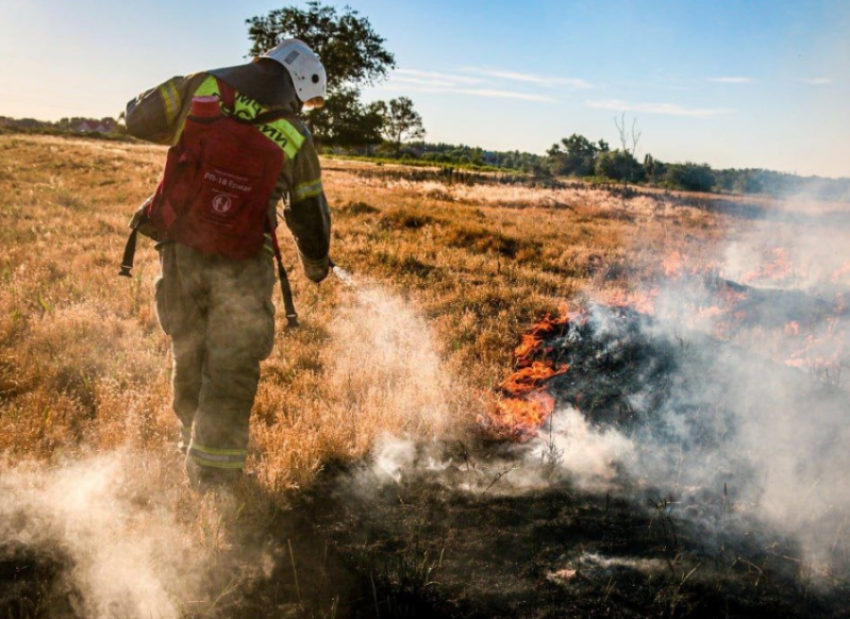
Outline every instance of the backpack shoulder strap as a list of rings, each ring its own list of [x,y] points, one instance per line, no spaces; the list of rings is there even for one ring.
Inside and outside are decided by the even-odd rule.
[[[259,125],[275,121],[286,116],[287,112],[284,110],[278,110],[272,109],[263,112],[250,119],[244,118],[235,114],[231,116],[233,119],[250,124]],[[226,109],[232,112],[236,110],[236,93],[235,89],[220,78],[216,76],[216,80],[220,97]]]
[[[267,110],[256,116],[251,122],[256,125],[264,124],[272,122],[287,116],[287,112],[283,110],[279,110],[271,109],[272,110]]]

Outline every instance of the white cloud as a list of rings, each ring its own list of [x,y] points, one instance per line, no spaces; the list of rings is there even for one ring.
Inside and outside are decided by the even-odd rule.
[[[607,110],[640,112],[644,113],[706,119],[720,115],[734,113],[735,110],[724,108],[689,108],[673,103],[632,103],[622,100],[609,99],[605,100],[587,100],[585,103],[588,107]]]
[[[419,79],[443,81],[447,82],[465,84],[480,84],[487,81],[481,78],[438,72],[417,70],[415,69],[398,69],[393,72],[392,77],[395,78],[401,77],[409,79]]]
[[[411,69],[399,69],[393,72],[387,84],[378,88],[384,90],[466,95],[489,98],[514,99],[518,100],[549,103],[558,101],[554,97],[544,94],[496,87],[496,78],[507,79],[528,84],[541,85],[552,80],[545,77],[498,71],[484,71],[475,76]]]
[[[727,76],[725,77],[717,77],[707,78],[708,81],[717,83],[736,84],[746,84],[753,83],[754,79],[750,77],[738,76]]]
[[[465,95],[489,98],[514,99],[535,102],[549,103],[556,102],[555,98],[540,94],[497,89],[477,88],[471,88],[451,85],[445,86],[434,84],[402,84],[395,88],[391,82],[376,88],[380,90],[396,92],[400,90],[407,92],[416,92],[436,94]]]
[[[454,86],[454,82],[436,79],[399,76],[392,76],[392,82],[397,83],[424,85],[438,87],[450,87]]]
[[[467,67],[461,70],[463,70],[469,73],[506,80],[524,82],[548,87],[557,86],[565,86],[576,89],[588,89],[593,87],[592,84],[581,78],[570,78],[554,76],[545,76],[529,73],[521,73],[512,71],[497,69],[487,69],[472,67]]]
[[[830,85],[834,82],[831,78],[825,77],[817,77],[815,78],[810,78],[801,80],[805,83],[812,85]]]
[[[492,98],[510,98],[522,100],[541,102],[557,102],[555,98],[544,95],[511,91],[487,89],[462,89],[456,91],[457,93]]]

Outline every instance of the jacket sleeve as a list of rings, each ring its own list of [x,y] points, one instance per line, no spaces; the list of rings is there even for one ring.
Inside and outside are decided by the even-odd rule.
[[[319,160],[312,140],[309,135],[291,164],[292,175],[288,201],[284,211],[284,219],[296,242],[303,267],[308,277],[317,283],[327,276],[329,265],[329,253],[331,226],[330,210],[323,190]]]
[[[127,104],[125,117],[128,133],[133,136],[150,142],[169,145],[177,142],[184,122],[190,108],[192,94],[204,79],[205,74],[195,74],[188,76],[176,76],[156,87],[142,93]]]

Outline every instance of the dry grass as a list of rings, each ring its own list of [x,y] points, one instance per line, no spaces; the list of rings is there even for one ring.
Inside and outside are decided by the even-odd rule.
[[[117,541],[135,535],[155,559],[168,539],[192,550],[172,568],[185,575],[203,563],[212,583],[168,581],[169,570],[149,569],[154,585],[180,599],[180,616],[212,616],[236,590],[228,566],[235,560],[251,567],[240,570],[241,583],[268,562],[265,543],[243,538],[264,534],[276,510],[330,462],[361,460],[383,434],[422,439],[477,431],[477,417],[494,404],[493,390],[509,371],[513,350],[527,326],[571,299],[620,297],[663,275],[662,258],[676,249],[695,262],[711,262],[720,240],[739,222],[712,209],[710,199],[647,193],[626,198],[598,189],[455,184],[405,180],[401,172],[358,162],[327,162],[325,184],[334,217],[333,258],[366,285],[356,293],[332,278],[317,288],[294,269],[291,278],[303,328],[287,333],[278,295],[277,343],[265,364],[252,418],[250,468],[257,480],[232,497],[196,497],[182,478],[175,417],[170,409],[170,358],[168,338],[159,330],[153,310],[152,287],[159,270],[152,243],[140,241],[133,280],[117,277],[129,216],[157,184],[165,152],[163,148],[62,138],[0,135],[0,426],[0,481],[14,480],[31,460],[37,471],[79,460],[101,471],[115,462],[120,471],[94,505],[109,515],[107,537]],[[78,515],[87,536],[95,537],[87,504]],[[296,265],[293,243],[283,240],[285,263]],[[63,530],[66,514],[60,510],[44,520]],[[175,526],[158,536],[164,513]],[[56,482],[38,473],[32,487]],[[36,496],[24,485],[16,496]]]
[[[47,459],[82,450],[103,451],[121,445],[156,456],[168,452],[177,432],[169,406],[169,343],[156,324],[151,301],[151,284],[159,269],[151,245],[142,241],[132,282],[116,277],[129,215],[156,185],[164,152],[162,148],[55,138],[2,136],[0,142],[0,280],[0,450],[14,458]],[[500,380],[521,331],[533,320],[575,295],[607,296],[658,273],[660,256],[675,248],[700,244],[723,233],[720,218],[703,209],[681,208],[642,195],[626,201],[600,190],[549,190],[497,185],[446,185],[383,179],[376,167],[373,175],[351,174],[343,163],[336,162],[326,174],[326,189],[334,211],[334,260],[409,301],[394,314],[416,308],[425,318],[422,324],[410,324],[411,336],[423,329],[433,332],[434,355],[453,386],[440,386],[456,405],[454,429],[471,424],[488,398],[480,396]],[[371,309],[356,310],[352,293],[333,280],[315,288],[297,272],[292,278],[304,328],[287,334],[280,319],[276,349],[263,368],[263,378],[253,417],[251,466],[265,488],[281,490],[306,484],[326,460],[360,458],[383,432],[433,433],[433,421],[410,422],[410,409],[387,410],[386,401],[363,395],[373,387],[360,371],[357,383],[342,383],[334,374],[345,354],[370,355],[368,350],[345,351],[352,327]],[[433,409],[432,392],[413,394]],[[287,263],[296,264],[291,243],[284,243]]]
[[[231,494],[197,496],[183,480],[176,422],[170,408],[169,339],[159,330],[153,310],[152,285],[159,269],[151,242],[140,241],[133,280],[116,277],[130,215],[157,183],[165,151],[161,148],[60,138],[0,135],[0,436],[0,534],[3,552],[21,530],[35,549],[57,552],[41,569],[74,571],[69,580],[83,591],[85,604],[109,604],[109,612],[77,612],[77,616],[215,617],[222,616],[335,616],[342,584],[303,575],[299,586],[280,577],[315,560],[324,571],[327,552],[297,520],[315,518],[313,513],[279,516],[278,505],[288,503],[330,463],[361,460],[385,434],[421,440],[436,436],[465,436],[478,431],[477,416],[494,406],[494,390],[509,372],[514,348],[530,324],[570,300],[641,298],[640,289],[664,279],[664,257],[677,250],[691,265],[710,264],[755,213],[784,206],[770,202],[644,191],[630,196],[575,184],[562,190],[516,185],[446,183],[359,162],[327,161],[325,182],[334,217],[333,257],[363,284],[356,292],[332,278],[317,288],[294,269],[291,277],[303,328],[288,333],[279,307],[276,349],[262,367],[262,380],[252,417],[250,469],[256,479]],[[587,513],[597,516],[569,522],[595,536],[612,523],[607,496]],[[648,609],[667,603],[671,617],[685,581],[676,574],[669,591],[659,584]],[[424,505],[431,499],[390,494],[417,523],[431,514]],[[54,591],[48,573],[38,594],[19,597],[60,608],[64,593]],[[18,564],[0,556],[0,585],[16,586],[19,581]],[[569,494],[545,506],[564,514],[578,508]],[[432,569],[415,551],[399,559],[399,574],[407,564]],[[296,265],[293,243],[283,242],[286,263]],[[111,607],[120,599],[136,600],[138,610]],[[804,206],[830,216],[838,207]],[[605,601],[617,584],[606,576]],[[771,344],[760,330],[752,332],[764,347]],[[484,516],[472,502],[469,521]],[[559,531],[554,537],[560,554],[565,540]],[[526,498],[519,498],[516,510],[526,512]],[[801,583],[812,579],[801,564]],[[34,610],[9,616],[43,616]],[[301,603],[309,590],[318,600]],[[367,580],[376,602],[375,580]],[[252,593],[251,582],[266,583]]]

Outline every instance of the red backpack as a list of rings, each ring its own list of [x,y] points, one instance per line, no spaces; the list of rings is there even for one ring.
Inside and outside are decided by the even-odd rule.
[[[283,111],[267,111],[250,120],[222,113],[216,97],[195,97],[178,143],[169,149],[162,180],[147,204],[145,214],[162,239],[175,241],[203,252],[238,260],[253,257],[264,246],[264,232],[268,230],[272,239],[288,324],[293,327],[299,324],[274,228],[270,223],[270,199],[284,164],[284,150],[254,127],[283,117]],[[140,228],[138,223],[133,227],[125,247],[119,276],[131,277],[137,234]],[[226,110],[233,111],[235,106],[235,92],[228,84],[216,78],[221,100]]]
[[[269,202],[284,163],[283,150],[253,126],[283,115],[273,112],[251,120],[221,113],[217,99],[211,96],[194,99],[179,142],[169,150],[163,176],[148,209],[148,215],[152,223],[165,237],[203,252],[234,259],[245,259],[254,255],[262,248],[269,212]],[[225,109],[233,110],[234,90],[219,79],[219,89]]]

